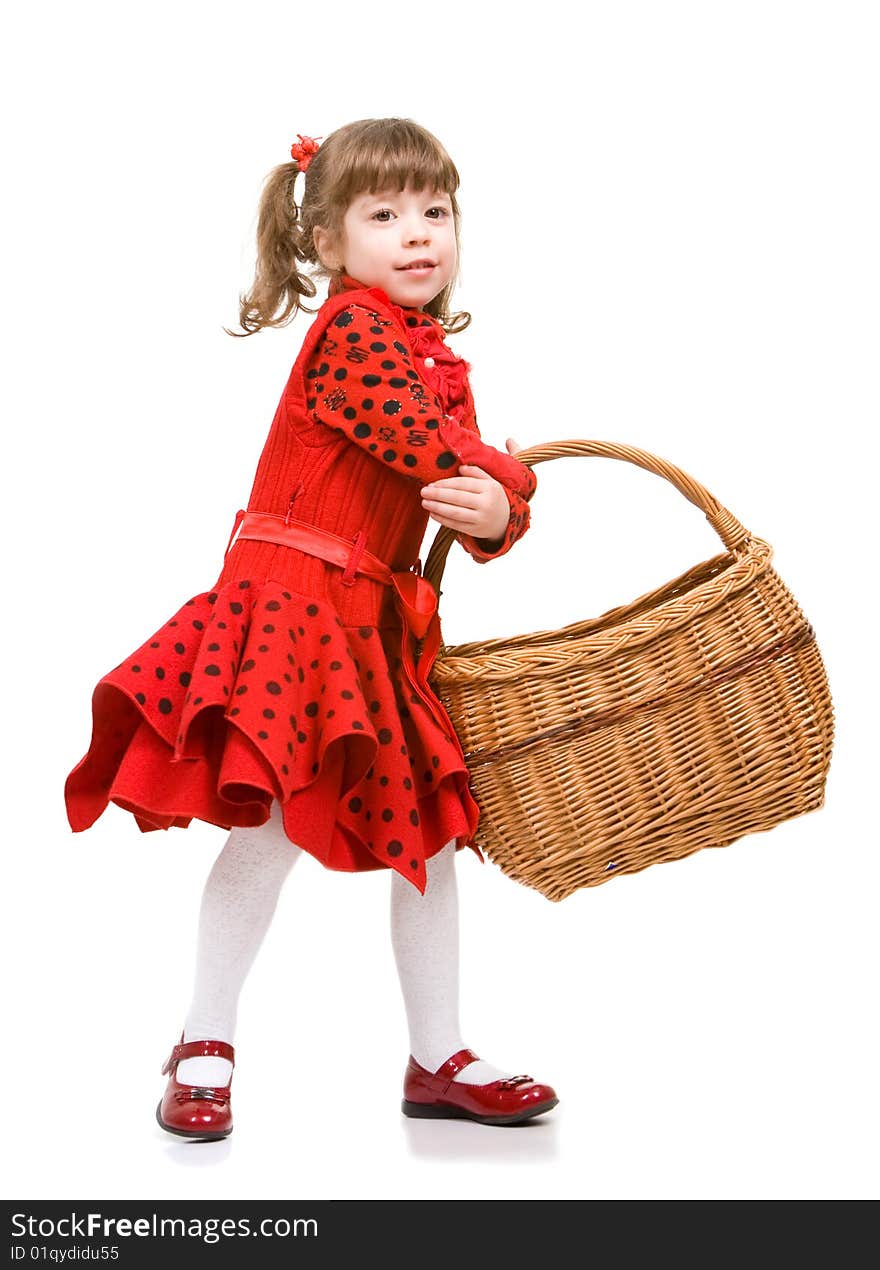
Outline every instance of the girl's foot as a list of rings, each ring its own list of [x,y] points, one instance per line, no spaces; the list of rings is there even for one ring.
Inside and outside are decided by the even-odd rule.
[[[230,1085],[231,1076],[223,1085],[195,1085],[178,1081],[177,1074],[185,1061],[224,1060],[231,1073],[235,1060],[234,1048],[225,1041],[203,1040],[184,1042],[182,1032],[180,1044],[175,1045],[161,1072],[169,1075],[166,1090],[156,1109],[156,1118],[162,1128],[177,1135],[204,1140],[224,1138],[233,1130]]]
[[[407,1116],[421,1118],[465,1118],[487,1124],[508,1125],[527,1120],[552,1109],[559,1101],[553,1087],[537,1082],[529,1075],[490,1077],[488,1081],[462,1081],[455,1078],[467,1068],[479,1074],[478,1064],[497,1071],[488,1064],[484,1064],[473,1051],[463,1047],[432,1072],[410,1055],[405,1073],[402,1111]]]

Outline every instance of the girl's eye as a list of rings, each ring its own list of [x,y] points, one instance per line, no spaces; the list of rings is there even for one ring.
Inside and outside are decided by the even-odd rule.
[[[383,218],[382,223],[387,223],[384,218],[389,215],[393,215],[389,208],[379,210],[373,214],[372,219]],[[438,217],[431,217],[434,219],[440,219],[449,215],[448,210],[441,206],[436,206],[429,209],[429,213],[438,212],[442,215]]]

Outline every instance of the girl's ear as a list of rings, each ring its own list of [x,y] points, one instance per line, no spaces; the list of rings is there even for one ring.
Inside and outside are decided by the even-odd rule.
[[[313,227],[313,240],[315,248],[322,265],[332,270],[338,270],[340,266],[334,254],[332,236],[324,227],[317,226]]]

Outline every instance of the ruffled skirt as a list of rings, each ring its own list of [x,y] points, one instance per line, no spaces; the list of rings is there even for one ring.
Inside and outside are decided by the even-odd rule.
[[[140,647],[99,681],[92,696],[92,735],[89,749],[65,781],[65,800],[70,827],[77,833],[91,826],[111,802],[132,813],[142,831],[188,826],[193,817],[222,827],[257,826],[269,820],[273,797],[281,804],[286,835],[332,870],[355,871],[392,867],[425,892],[425,861],[454,837],[484,859],[473,841],[479,818],[461,748],[442,707],[428,709],[402,670],[400,626],[344,626],[332,603],[304,596],[278,582],[237,579],[191,598]]]

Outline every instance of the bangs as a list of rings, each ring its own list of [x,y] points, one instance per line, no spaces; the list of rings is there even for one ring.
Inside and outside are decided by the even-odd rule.
[[[446,152],[422,129],[406,120],[376,120],[374,127],[367,126],[340,166],[345,175],[336,194],[346,203],[360,194],[388,190],[401,191],[408,186],[420,191],[426,188],[453,195],[459,184],[458,172]]]

